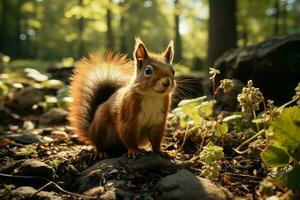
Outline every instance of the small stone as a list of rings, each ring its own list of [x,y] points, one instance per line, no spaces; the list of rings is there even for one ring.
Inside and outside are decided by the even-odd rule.
[[[37,176],[42,177],[53,180],[55,174],[55,170],[53,168],[46,164],[38,160],[34,159],[27,159],[23,161],[18,168],[14,169],[14,174],[16,175],[33,176]]]
[[[108,191],[103,194],[100,199],[103,200],[117,200],[117,195],[115,191],[113,190],[109,191]]]
[[[23,144],[42,143],[40,142],[42,141],[39,136],[34,134],[29,133],[26,133],[22,134],[17,134],[9,135],[8,137],[16,142]]]
[[[54,139],[50,137],[46,136],[44,136],[43,139],[44,141],[50,143],[54,141]]]
[[[47,112],[43,114],[40,118],[39,123],[42,125],[55,125],[62,124],[66,122],[67,122],[67,118],[68,112],[63,109],[59,108],[52,108]]]
[[[53,192],[51,192],[41,191],[36,194],[35,193],[38,191],[32,187],[27,186],[23,186],[15,189],[10,192],[8,199],[13,199],[17,200],[20,199],[31,199],[33,198],[32,195],[34,194],[34,199],[38,199],[53,200],[59,200],[63,198],[59,197],[57,193]]]
[[[165,200],[171,199],[174,200],[192,200],[196,199],[207,200],[223,200],[232,199],[232,194],[226,189],[217,185],[213,184],[210,180],[198,177],[193,174],[187,170],[184,169],[179,171],[176,173],[168,176],[160,181],[156,186],[156,190],[161,194],[161,198]]]
[[[69,140],[69,135],[64,131],[59,130],[56,130],[52,131],[52,134],[54,138],[60,141],[65,141]]]
[[[104,187],[102,186],[98,186],[100,187],[96,187],[92,188],[89,190],[85,192],[84,191],[84,195],[89,196],[93,196],[98,197],[104,193],[105,191]]]
[[[151,171],[151,173],[165,171],[175,172],[177,170],[178,166],[173,162],[166,158],[154,153],[151,153],[151,154],[139,157],[139,158],[135,160],[133,159],[124,159],[120,161],[130,170],[144,174],[149,174]]]
[[[17,105],[19,107],[27,109],[32,107],[34,105],[42,101],[44,97],[43,93],[39,90],[32,87],[27,87],[23,89],[16,93],[13,100]]]

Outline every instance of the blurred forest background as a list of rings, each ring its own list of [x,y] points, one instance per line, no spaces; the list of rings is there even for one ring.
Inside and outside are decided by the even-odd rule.
[[[151,51],[162,51],[171,38],[175,41],[175,62],[195,71],[199,71],[213,65],[214,60],[227,50],[236,47],[241,47],[260,42],[269,37],[300,32],[300,0],[170,0],[70,0],[66,1],[60,0],[0,0],[0,51],[2,55],[2,63],[9,62],[14,66],[14,60],[18,64],[25,62],[51,63],[64,61],[67,65],[90,52],[97,51],[104,52],[108,49],[131,55],[135,37],[139,35]],[[41,68],[44,64],[38,64]]]

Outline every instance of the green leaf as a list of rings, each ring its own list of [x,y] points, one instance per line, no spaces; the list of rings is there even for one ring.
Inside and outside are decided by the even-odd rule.
[[[242,118],[242,115],[236,114],[232,114],[234,115],[230,115],[224,118],[222,121],[228,123],[229,122],[236,121],[238,119]]]
[[[188,117],[184,117],[186,118],[180,118],[180,126],[184,128],[187,126],[188,122]]]
[[[266,120],[262,118],[256,118],[258,119],[253,119],[252,122],[256,124],[259,124],[266,123]]]
[[[210,101],[205,101],[200,104],[201,105],[196,106],[197,109],[201,116],[205,116],[207,117],[211,116],[213,111],[212,109],[214,101],[212,100]]]
[[[51,79],[52,80],[47,80],[42,82],[41,85],[42,88],[57,89],[61,88],[65,85],[64,84],[63,82],[59,80]]]
[[[276,146],[280,146],[284,148],[294,159],[299,160],[300,160],[300,127],[298,123],[300,118],[300,108],[296,106],[292,107],[286,108],[284,108],[279,118],[272,123],[270,127],[273,132],[272,139],[273,137],[273,142]]]
[[[215,136],[218,137],[219,137],[226,134],[228,131],[228,125],[225,123],[221,124],[218,124],[214,133]]]
[[[262,159],[264,164],[269,167],[281,167],[285,166],[289,164],[290,157],[287,152],[283,149],[282,148],[271,145],[270,146],[260,153],[260,155]]]
[[[196,106],[201,104],[207,97],[206,96],[202,96],[202,97],[195,98],[193,99],[183,100],[177,105],[180,107],[188,104]]]
[[[179,105],[181,109],[181,111],[185,114],[192,120],[193,120],[196,125],[197,125],[201,124],[203,119],[202,118],[199,114],[198,110],[196,109],[198,105],[202,104],[204,100],[207,97],[199,97],[199,98],[188,100],[184,100],[179,103]],[[183,118],[182,116],[181,118]]]
[[[275,178],[275,179],[279,184],[284,185],[290,188],[297,189],[299,189],[300,187],[300,164],[298,163],[291,171],[284,174]]]
[[[205,164],[210,165],[212,164],[215,159],[219,159],[224,157],[223,148],[219,146],[215,145],[211,142],[209,142],[205,147],[204,145],[203,149],[200,154],[200,158],[204,161]]]

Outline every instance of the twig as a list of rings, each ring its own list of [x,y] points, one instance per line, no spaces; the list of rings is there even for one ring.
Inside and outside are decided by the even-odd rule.
[[[49,182],[40,188],[33,194],[29,197],[34,197],[36,195],[48,186],[51,185],[52,185],[53,182],[51,182],[53,181]]]
[[[183,147],[185,143],[186,139],[189,126],[188,122],[187,124],[184,137],[183,141],[181,145],[177,150],[178,153]],[[188,120],[189,122],[189,119]]]
[[[48,186],[52,184],[59,190],[64,193],[69,194],[69,195],[83,198],[90,199],[97,199],[97,197],[93,196],[88,196],[75,193],[68,191],[60,187],[59,185],[54,182],[47,179],[47,178],[35,176],[27,176],[13,175],[0,173],[0,177],[12,178],[21,179],[34,179],[46,181],[47,183],[39,189],[38,188],[37,192],[32,195],[33,196],[35,195],[41,191]]]
[[[286,103],[279,107],[279,110],[281,110],[287,106],[297,101],[299,98],[294,98],[296,99],[293,99],[290,101]]]
[[[263,178],[262,177],[258,177],[244,174],[236,174],[234,173],[227,172],[223,173],[223,174],[231,176],[240,177],[249,178],[253,179],[257,179],[262,180]]]
[[[257,133],[253,136],[245,141],[240,145],[236,148],[233,148],[234,151],[240,154],[243,154],[248,152],[248,149],[247,149],[243,151],[239,151],[240,148],[244,145],[250,142],[254,139],[261,135],[265,130],[263,129]]]

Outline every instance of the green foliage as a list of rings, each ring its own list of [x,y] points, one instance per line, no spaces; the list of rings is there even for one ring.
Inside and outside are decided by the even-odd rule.
[[[221,121],[228,123],[229,123],[233,122],[242,118],[242,115],[238,114],[234,114],[230,115],[226,117]]]
[[[43,88],[52,89],[58,89],[64,87],[65,85],[62,81],[53,79],[51,79],[49,80],[44,81],[41,83],[41,87]]]
[[[258,88],[253,87],[253,83],[252,80],[249,80],[247,85],[248,86],[243,88],[242,93],[238,95],[237,99],[240,104],[242,108],[242,112],[251,113],[251,112],[255,112],[255,110],[259,110],[259,104],[263,102],[264,98],[262,94]]]
[[[33,60],[29,59],[23,60],[18,59],[20,60],[12,60],[8,65],[7,63],[7,68],[6,68],[8,72],[23,72],[25,68],[30,68],[35,69],[42,73],[46,71],[53,63],[51,62],[39,60]]]
[[[284,148],[295,160],[300,160],[300,124],[299,126],[300,118],[300,108],[296,106],[292,106],[294,107],[285,108],[282,112],[279,118],[272,123],[270,127],[273,133],[272,137],[273,141],[273,143]]]
[[[186,127],[188,123],[193,124],[201,124],[202,119],[199,114],[198,109],[197,111],[196,106],[201,105],[199,104],[203,103],[206,98],[204,95],[204,97],[200,97],[195,99],[188,100],[184,100],[180,102],[177,108],[173,110],[173,113],[180,118],[180,126],[182,127]]]
[[[24,71],[27,77],[31,78],[35,81],[41,82],[46,81],[48,80],[48,76],[45,75],[41,73],[37,70],[32,68],[25,68]]]
[[[0,189],[0,197],[3,197],[13,189],[17,187],[16,186],[12,184],[4,184],[2,189]]]
[[[48,87],[53,87],[63,86],[57,92],[57,95],[55,96],[51,96],[47,95],[44,97],[44,101],[38,103],[39,107],[40,106],[46,111],[50,110],[51,108],[58,107],[62,108],[67,109],[69,104],[72,100],[70,96],[69,98],[69,90],[67,86],[64,86],[63,85],[61,81],[57,82],[53,80],[54,85],[48,85]]]
[[[299,180],[300,174],[300,166],[299,161],[292,169],[292,170],[287,172],[282,175],[277,176],[275,179],[277,182],[290,188],[297,189],[299,189],[300,187],[300,178]]]
[[[200,158],[204,161],[205,164],[210,165],[212,164],[214,160],[223,158],[224,157],[223,148],[219,146],[214,145],[212,142],[209,142],[205,147],[204,145],[203,149],[200,154]]]
[[[23,85],[15,80],[7,74],[0,74],[0,106],[2,106],[2,105],[5,101],[6,100],[11,97],[12,93],[13,90],[14,92],[14,89],[19,88],[17,89],[23,88]]]
[[[8,95],[9,89],[7,85],[2,81],[0,79],[0,102],[2,102]]]
[[[280,167],[287,166],[289,162],[290,158],[289,154],[283,149],[280,147],[278,147],[271,145],[261,153],[261,156],[263,161],[266,166],[275,167]]]
[[[293,163],[297,163],[292,170],[286,173],[281,176],[277,176],[276,179],[279,182],[287,186],[299,187],[300,180],[294,178],[300,176],[299,164],[300,158],[300,124],[299,126],[300,118],[300,108],[296,106],[292,106],[294,107],[283,108],[279,118],[273,121],[270,126],[270,131],[268,135],[269,139],[272,141],[270,146],[265,149],[261,154],[261,157],[265,165],[269,167],[276,167],[289,166]]]
[[[212,179],[217,178],[219,170],[220,170],[220,166],[217,161],[218,160],[224,158],[223,148],[219,146],[214,145],[212,142],[210,142],[205,146],[204,145],[203,149],[199,155],[204,164],[202,168],[201,176]]]
[[[47,163],[47,164],[55,169],[57,169],[66,161],[64,159],[60,158],[56,158],[49,160]]]
[[[15,151],[16,156],[25,157],[37,157],[38,152],[37,151],[37,147],[33,145],[27,145]]]
[[[221,124],[217,124],[214,134],[216,137],[220,137],[226,134],[227,133],[229,129],[227,124],[225,123]]]

